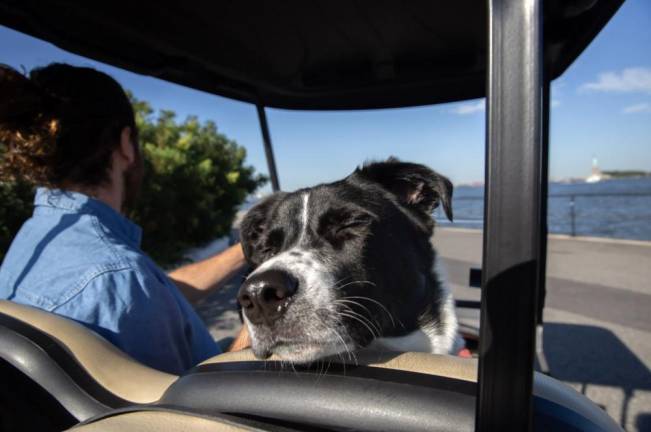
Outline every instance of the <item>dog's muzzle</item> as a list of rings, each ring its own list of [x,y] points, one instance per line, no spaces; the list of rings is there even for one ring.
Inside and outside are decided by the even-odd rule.
[[[264,324],[270,327],[276,321],[284,315],[292,299],[298,288],[298,280],[285,271],[276,269],[269,269],[253,275],[247,279],[241,287],[238,294],[238,300],[246,316],[253,325]]]

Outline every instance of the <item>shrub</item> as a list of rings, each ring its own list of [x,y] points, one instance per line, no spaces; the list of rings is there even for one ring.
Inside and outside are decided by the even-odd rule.
[[[24,182],[20,182],[8,183],[0,181],[0,262],[2,261],[6,252],[10,245],[13,238],[18,231],[25,220],[32,215],[34,192],[32,186]]]
[[[140,142],[145,161],[145,175],[141,194],[137,207],[127,215],[144,229],[142,247],[161,267],[168,267],[182,262],[184,253],[190,248],[201,246],[228,233],[235,213],[246,197],[267,181],[264,177],[256,174],[251,166],[245,165],[246,150],[219,132],[214,121],[201,122],[194,116],[179,122],[172,111],[162,110],[155,115],[149,103],[132,98],[140,135]],[[32,211],[33,190],[29,185],[18,183],[0,183],[0,261],[23,221],[30,216]]]

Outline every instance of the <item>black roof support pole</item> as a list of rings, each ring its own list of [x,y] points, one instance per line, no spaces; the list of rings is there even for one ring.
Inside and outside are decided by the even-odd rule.
[[[540,0],[488,0],[489,20],[488,54],[486,182],[480,339],[479,382],[478,387],[476,429],[480,431],[526,431],[532,429],[532,389],[539,277],[542,137],[542,6]]]
[[[546,292],[546,267],[548,224],[548,219],[547,215],[548,207],[549,171],[549,147],[550,125],[550,114],[551,105],[550,101],[551,93],[551,84],[546,73],[545,73],[542,90],[542,137],[541,160],[541,194],[540,217],[540,258],[539,279],[539,295],[537,323],[542,325],[543,321],[543,314]]]
[[[549,80],[549,74],[545,71],[543,78],[542,99],[542,138],[541,161],[541,194],[540,217],[540,234],[539,243],[540,251],[538,293],[536,341],[536,358],[538,365],[540,371],[546,374],[550,373],[549,366],[544,351],[543,337],[544,329],[543,315],[546,296],[546,282],[548,227],[549,154],[549,150],[551,95],[551,84]]]
[[[280,190],[279,182],[272,145],[265,109],[264,105],[258,104],[256,106],[262,134],[266,158],[273,192],[276,192]]]

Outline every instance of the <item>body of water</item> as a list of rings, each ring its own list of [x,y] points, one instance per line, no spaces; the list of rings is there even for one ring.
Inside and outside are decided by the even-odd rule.
[[[551,183],[549,189],[548,216],[549,232],[581,236],[593,236],[651,241],[651,177],[610,180],[590,184],[586,183]],[[454,223],[449,223],[440,210],[435,213],[436,220],[442,226],[462,227],[479,229],[483,227],[484,187],[472,187],[462,186],[455,188],[453,206],[455,219]]]

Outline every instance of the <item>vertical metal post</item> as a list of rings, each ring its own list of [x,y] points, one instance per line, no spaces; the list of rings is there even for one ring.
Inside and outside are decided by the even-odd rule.
[[[571,230],[571,235],[572,237],[576,236],[576,228],[575,201],[575,196],[571,194],[569,206],[570,206]]]
[[[481,313],[479,375],[476,427],[478,431],[526,431],[532,428],[532,390],[539,277],[540,243],[542,132],[542,13],[540,0],[488,0],[489,20],[486,179],[485,219]]]
[[[540,370],[545,374],[549,374],[549,368],[544,351],[544,340],[543,315],[546,296],[546,267],[547,255],[548,221],[549,177],[549,150],[551,95],[551,85],[548,72],[546,69],[543,76],[542,101],[542,138],[541,161],[541,191],[540,220],[540,234],[539,243],[540,247],[539,262],[538,299],[537,318],[536,341],[536,356]]]
[[[272,145],[265,109],[264,105],[257,104],[256,106],[260,124],[267,163],[273,192],[276,192],[280,190],[279,182]]]
[[[551,83],[548,78],[549,74],[546,71],[543,78],[542,97],[542,136],[540,184],[541,184],[540,219],[540,233],[539,244],[540,248],[539,285],[539,302],[538,323],[542,324],[543,319],[542,314],[546,292],[546,273],[548,226],[549,175],[549,149],[551,102],[550,104],[551,90]]]

